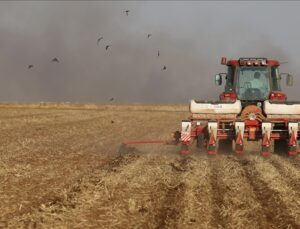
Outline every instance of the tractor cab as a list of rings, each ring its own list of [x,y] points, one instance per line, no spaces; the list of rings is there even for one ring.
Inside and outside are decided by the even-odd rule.
[[[238,60],[231,60],[227,61],[226,58],[222,58],[221,62],[223,65],[227,65],[227,73],[220,73],[215,76],[215,82],[218,86],[222,84],[222,79],[225,79],[225,90],[220,96],[220,100],[235,100],[237,99],[241,101],[243,105],[255,104],[267,100],[274,100],[285,101],[287,97],[281,90],[280,82],[282,77],[286,77],[286,84],[291,87],[293,82],[291,74],[279,74],[279,67],[280,63],[276,60],[272,60],[265,58],[241,58]]]

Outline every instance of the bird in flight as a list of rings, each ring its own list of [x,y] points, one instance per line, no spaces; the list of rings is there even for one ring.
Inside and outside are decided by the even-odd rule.
[[[99,43],[103,38],[104,37],[99,37],[97,40],[97,45],[99,45]]]
[[[33,65],[28,65],[28,69],[34,68],[33,67]]]
[[[128,17],[130,10],[126,10],[122,12],[126,13],[126,17],[127,15]]]
[[[150,38],[151,36],[151,34],[149,34],[148,33],[147,38]]]
[[[164,65],[162,70],[166,70],[168,68]]]
[[[109,99],[109,101],[113,101],[115,99],[113,97]]]
[[[105,49],[108,50],[109,47],[111,47],[111,45],[106,45]]]
[[[59,60],[57,58],[53,58],[52,61],[53,62],[59,63]]]

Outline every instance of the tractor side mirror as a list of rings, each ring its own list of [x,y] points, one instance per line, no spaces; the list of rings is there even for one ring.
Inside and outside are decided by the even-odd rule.
[[[284,77],[286,77],[286,85],[289,86],[293,86],[293,76],[287,73],[282,73],[279,75],[280,79]]]
[[[286,80],[286,85],[289,86],[293,86],[293,76],[289,74],[288,73]]]
[[[215,84],[219,86],[222,84],[222,75],[220,74],[216,74],[215,77]]]
[[[219,86],[222,84],[222,76],[220,74],[216,74],[215,77],[215,84]]]

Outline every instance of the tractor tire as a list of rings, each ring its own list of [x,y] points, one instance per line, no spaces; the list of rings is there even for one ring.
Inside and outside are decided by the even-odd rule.
[[[218,143],[218,151],[221,153],[225,153],[227,154],[233,152],[233,140],[229,139],[221,139],[223,140],[219,140]]]

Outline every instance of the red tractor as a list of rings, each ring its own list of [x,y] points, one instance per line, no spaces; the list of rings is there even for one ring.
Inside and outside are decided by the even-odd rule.
[[[181,154],[188,154],[192,145],[195,145],[203,151],[207,151],[208,154],[215,154],[220,150],[234,151],[238,154],[242,154],[250,143],[254,141],[255,145],[260,145],[262,155],[269,155],[273,150],[281,153],[285,151],[290,155],[296,155],[298,151],[298,135],[300,119],[300,102],[287,101],[287,97],[281,90],[280,82],[285,77],[287,86],[292,86],[293,82],[292,75],[285,73],[279,73],[279,61],[265,58],[246,58],[234,59],[228,61],[223,57],[220,63],[227,66],[227,73],[220,73],[215,76],[215,84],[220,85],[225,81],[225,91],[219,95],[219,101],[209,101],[191,100],[189,108],[190,112],[190,117],[186,120],[182,120],[182,129],[174,133],[175,140],[171,141],[156,140],[148,141],[124,141],[122,145],[137,144],[162,143],[171,144],[181,144]]]
[[[227,73],[220,73],[215,76],[215,83],[220,86],[223,80],[225,81],[225,91],[219,95],[219,101],[202,101],[190,100],[190,116],[188,120],[182,120],[182,132],[176,132],[175,136],[182,144],[182,153],[188,153],[191,145],[196,142],[197,147],[207,150],[208,154],[216,154],[219,150],[233,148],[237,154],[242,154],[247,145],[251,141],[260,143],[261,147],[261,153],[268,156],[273,150],[280,152],[286,151],[289,155],[296,155],[298,150],[298,136],[300,117],[300,102],[295,102],[287,101],[287,96],[281,91],[280,82],[283,77],[285,77],[287,86],[292,86],[293,82],[293,77],[289,74],[283,73],[279,74],[279,61],[265,58],[241,58],[238,60],[227,60],[223,57],[220,64],[227,65]]]

